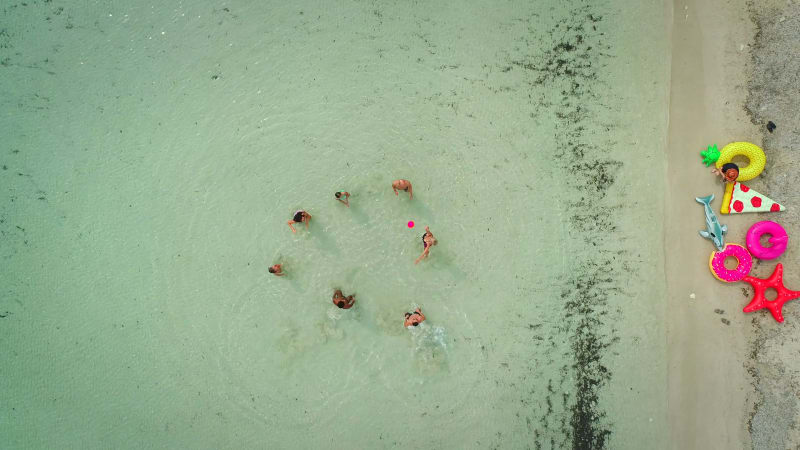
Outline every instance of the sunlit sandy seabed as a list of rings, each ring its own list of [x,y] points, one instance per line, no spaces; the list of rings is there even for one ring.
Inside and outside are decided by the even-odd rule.
[[[659,448],[666,435],[661,209],[668,62],[663,5],[656,0],[486,1],[455,2],[275,1],[192,2],[9,0],[0,9],[0,234],[0,345],[0,434],[9,448],[557,448],[588,445],[620,449]],[[310,232],[291,233],[285,222],[301,207],[313,215]],[[343,312],[329,302],[334,287],[358,295],[355,308]],[[439,240],[429,259],[415,266],[426,224]],[[403,313],[420,305],[429,319],[417,330],[402,328]],[[397,177],[413,181],[414,199],[392,193],[390,182]],[[340,188],[353,193],[349,210],[332,197]],[[289,276],[273,277],[265,269],[281,261]]]

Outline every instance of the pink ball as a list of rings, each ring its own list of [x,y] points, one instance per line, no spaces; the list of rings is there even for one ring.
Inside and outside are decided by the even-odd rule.
[[[414,221],[409,221],[407,225],[408,225],[409,228],[413,228],[415,226]]]

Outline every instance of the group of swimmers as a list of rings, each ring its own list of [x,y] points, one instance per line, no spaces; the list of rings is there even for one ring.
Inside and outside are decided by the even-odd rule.
[[[425,232],[422,237],[423,251],[421,255],[415,260],[415,264],[428,257],[430,252],[430,248],[438,244],[438,242],[430,230],[426,225]],[[333,294],[332,301],[336,306],[342,309],[349,309],[355,304],[355,294],[345,296],[340,289],[336,289]],[[309,213],[303,210],[298,210],[287,223],[293,233],[296,233],[296,229],[292,226],[295,224],[305,223],[307,230],[309,229],[309,223],[312,217]],[[420,308],[416,308],[414,312],[405,312],[404,327],[417,326],[426,319]],[[392,182],[392,188],[397,196],[401,190],[409,193],[409,199],[413,199],[413,189],[410,180],[399,179]],[[350,193],[342,190],[335,193],[336,200],[349,207],[349,203]],[[269,273],[279,276],[285,275],[281,268],[281,264],[275,264],[268,269]]]

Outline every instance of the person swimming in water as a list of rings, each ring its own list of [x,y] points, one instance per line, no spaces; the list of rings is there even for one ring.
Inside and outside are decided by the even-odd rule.
[[[305,223],[308,231],[309,227],[309,222],[312,217],[310,214],[303,210],[299,210],[294,213],[293,219],[287,222],[289,226],[293,233],[296,233],[296,231],[292,225],[295,223]]]
[[[426,230],[422,237],[422,241],[424,250],[420,256],[415,260],[415,265],[420,261],[428,256],[430,251],[431,247],[438,244],[438,242],[434,236],[430,231],[428,226],[426,226],[425,229]]]
[[[338,307],[342,309],[350,309],[354,305],[355,299],[355,294],[345,297],[340,289],[336,289],[333,295],[332,300],[334,304]]]
[[[409,198],[413,200],[413,189],[410,181],[403,179],[393,180],[392,187],[395,194],[399,196],[399,190],[403,190],[409,193]]]
[[[349,192],[343,191],[339,191],[335,193],[335,198],[342,203],[349,207],[349,199],[350,195]],[[344,197],[344,200],[342,200],[342,197]]]
[[[422,313],[420,308],[416,308],[413,313],[406,312],[405,315],[404,327],[408,327],[412,326],[416,327],[427,318]]]
[[[728,183],[735,183],[739,175],[739,168],[736,164],[732,163],[725,163],[720,170],[716,168],[711,170],[711,173],[717,175],[721,177],[723,182]]]
[[[277,276],[283,276],[286,274],[284,273],[283,273],[281,268],[281,264],[276,264],[268,268],[269,273],[271,273]]]

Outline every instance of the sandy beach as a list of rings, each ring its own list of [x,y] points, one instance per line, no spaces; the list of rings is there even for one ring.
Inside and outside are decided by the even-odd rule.
[[[700,162],[699,151],[714,143],[721,147],[732,141],[749,141],[763,147],[769,159],[764,174],[747,184],[789,207],[778,216],[755,215],[719,216],[721,222],[729,227],[727,242],[743,243],[748,228],[755,220],[779,220],[793,237],[800,231],[797,219],[797,194],[789,186],[797,181],[797,136],[791,124],[797,125],[797,115],[776,92],[796,100],[796,71],[776,67],[797,40],[797,6],[789,2],[760,2],[708,0],[674,2],[671,99],[668,143],[665,248],[668,289],[669,402],[671,429],[671,448],[796,448],[800,443],[795,427],[797,416],[798,363],[788,355],[797,353],[797,344],[790,344],[800,318],[796,303],[785,307],[786,322],[779,324],[763,311],[745,315],[740,311],[753,293],[747,284],[726,285],[713,279],[708,272],[708,256],[713,247],[696,235],[702,227],[702,210],[693,198],[715,193],[714,210],[718,211],[724,188]],[[791,241],[788,250],[777,262],[785,264],[785,284],[790,288],[800,286],[797,240]],[[766,278],[776,265],[772,260],[754,265],[753,275]],[[770,119],[784,128],[770,135],[765,125]],[[768,24],[795,28],[766,33]]]

